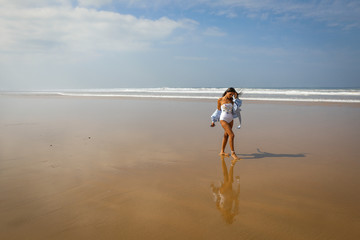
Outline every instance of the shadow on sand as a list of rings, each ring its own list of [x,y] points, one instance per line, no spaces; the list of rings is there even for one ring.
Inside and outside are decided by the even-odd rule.
[[[303,153],[295,154],[277,154],[261,151],[258,147],[257,152],[258,153],[246,154],[236,154],[242,159],[253,159],[266,158],[277,157],[275,158],[283,157],[294,158],[305,157],[307,156]]]

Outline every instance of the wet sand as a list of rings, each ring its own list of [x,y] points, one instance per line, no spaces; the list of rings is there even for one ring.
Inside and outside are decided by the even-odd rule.
[[[0,239],[287,239],[360,239],[360,150],[360,107],[356,105],[324,105],[260,103],[244,102],[242,109],[243,125],[241,130],[235,129],[235,147],[241,160],[231,164],[231,158],[222,159],[218,156],[223,132],[219,124],[211,129],[209,116],[214,110],[216,103],[205,101],[196,101],[51,97],[20,97],[2,96],[0,103]]]

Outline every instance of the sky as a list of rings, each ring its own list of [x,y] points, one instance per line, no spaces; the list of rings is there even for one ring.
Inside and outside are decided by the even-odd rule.
[[[165,87],[228,87],[247,88],[251,87],[270,88],[360,88],[360,0],[354,0],[172,0],[0,0],[0,90],[22,90],[100,88]]]

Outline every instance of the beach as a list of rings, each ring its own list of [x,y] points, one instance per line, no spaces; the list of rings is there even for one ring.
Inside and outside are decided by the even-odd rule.
[[[215,128],[210,128],[210,116],[216,108],[216,100],[185,100],[114,97],[24,96],[0,96],[0,239],[13,239],[285,239],[360,239],[360,174],[360,120],[360,104],[346,104],[286,103],[244,101],[242,108],[242,126],[239,130],[234,126],[236,151],[241,160],[232,163],[230,158],[221,159],[219,155],[223,131],[218,122]],[[224,179],[232,176],[233,181],[230,187],[222,188]],[[223,196],[216,195],[218,188],[223,189]],[[220,203],[213,200],[220,197]]]

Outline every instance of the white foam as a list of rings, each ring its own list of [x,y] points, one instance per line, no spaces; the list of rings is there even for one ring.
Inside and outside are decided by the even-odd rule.
[[[120,97],[139,98],[161,98],[180,99],[216,99],[219,97],[194,96],[188,96],[164,95],[149,95],[129,94],[102,94],[104,93],[99,94],[93,93],[95,94],[85,93],[57,93],[60,95],[64,96],[83,97]]]
[[[251,94],[274,95],[287,95],[306,96],[313,95],[336,96],[360,96],[360,90],[356,89],[299,89],[265,89],[243,88],[243,94]],[[66,92],[92,92],[90,93],[98,92],[105,93],[109,92],[124,93],[136,92],[141,93],[189,93],[194,94],[198,93],[211,94],[223,93],[227,88],[169,88],[124,88],[102,89],[65,89],[59,91]],[[241,88],[235,88],[239,90]]]
[[[180,99],[218,99],[227,88],[166,88],[124,88],[102,89],[72,89],[50,90],[36,91],[0,92],[0,95],[22,95],[45,96],[60,96],[87,97],[117,97],[140,98],[157,98]],[[300,89],[263,89],[248,88],[242,89],[243,93],[241,99],[249,101],[265,101],[288,102],[312,102],[345,103],[360,103],[360,89]]]
[[[111,92],[122,93],[120,92],[127,93],[131,92],[152,93],[223,93],[226,89],[227,88],[221,89],[223,88],[115,88],[111,89],[67,89],[61,90],[59,91],[66,92],[103,92],[101,93]]]
[[[102,94],[104,93],[99,94],[93,93],[95,94],[85,93],[57,93],[62,96],[83,97],[110,97],[114,98],[118,97],[125,98],[156,98],[179,99],[218,99],[218,97],[208,96],[190,96],[182,95],[184,96],[168,95],[150,95],[128,94]],[[251,98],[243,97],[242,100],[249,101],[258,101],[281,102],[299,102],[332,103],[360,103],[360,100],[356,100],[334,99],[311,99],[289,98]]]
[[[297,90],[291,89],[284,89],[286,90],[278,89],[243,89],[244,93],[258,94],[271,95],[297,95],[304,96],[315,95],[336,96],[360,96],[360,91],[358,90],[340,90],[342,89],[336,90],[325,90],[319,89],[313,90],[295,89]]]

